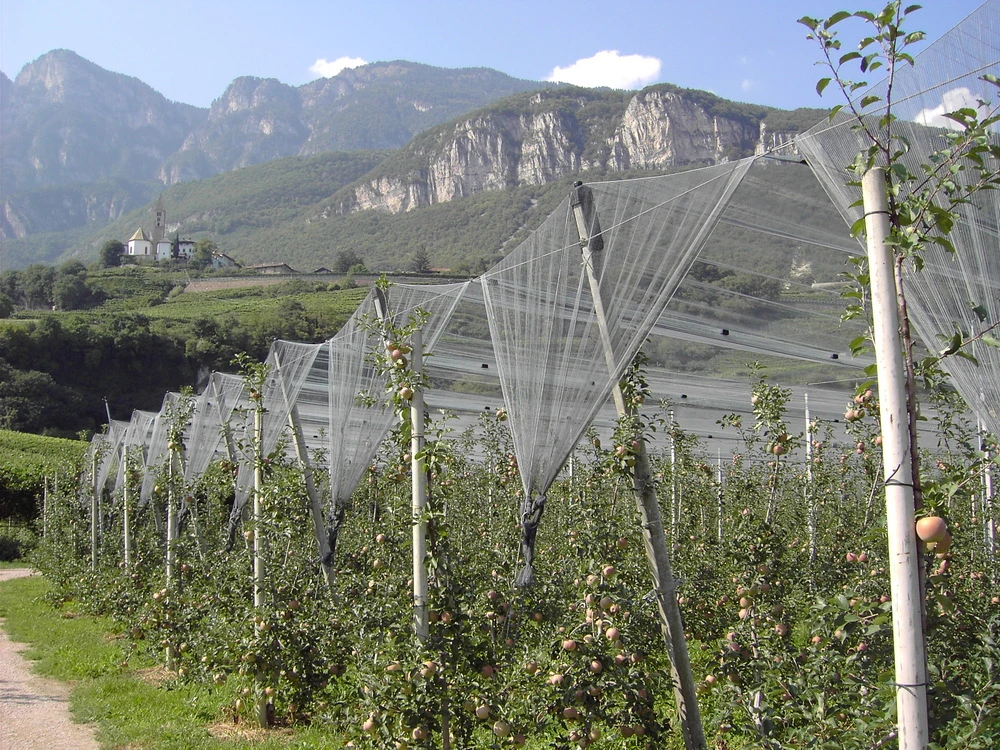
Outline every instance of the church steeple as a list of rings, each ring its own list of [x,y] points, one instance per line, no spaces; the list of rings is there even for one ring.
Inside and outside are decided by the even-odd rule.
[[[159,243],[164,238],[166,229],[166,213],[163,204],[162,195],[160,195],[157,200],[155,207],[155,213],[154,222],[151,240],[155,249]]]

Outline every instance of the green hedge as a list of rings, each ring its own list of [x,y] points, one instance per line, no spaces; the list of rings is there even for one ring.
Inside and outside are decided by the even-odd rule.
[[[63,476],[68,481],[74,481],[75,468],[86,451],[89,444],[82,441],[53,438],[4,430],[0,430],[0,518],[30,519],[37,515],[37,499],[43,495],[45,477]]]

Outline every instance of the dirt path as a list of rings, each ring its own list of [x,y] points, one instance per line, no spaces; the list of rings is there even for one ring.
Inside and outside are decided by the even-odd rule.
[[[63,683],[33,674],[30,662],[20,654],[28,647],[23,644],[12,643],[2,627],[4,621],[0,618],[0,749],[9,750],[98,750],[99,746],[95,740],[93,727],[71,722],[68,706],[69,688]],[[0,581],[28,575],[32,572],[27,569],[0,569]]]

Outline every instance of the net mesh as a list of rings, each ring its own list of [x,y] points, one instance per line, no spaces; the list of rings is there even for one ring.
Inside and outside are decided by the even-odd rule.
[[[358,484],[395,418],[384,377],[370,363],[369,354],[385,346],[377,321],[374,289],[337,335],[322,344],[275,341],[267,359],[268,374],[263,396],[266,413],[263,447],[266,454],[275,449],[287,431],[292,415],[300,426],[311,461],[319,461],[328,478],[327,521],[329,539],[333,548],[344,506]],[[391,325],[402,326],[419,310],[429,314],[423,328],[425,350],[431,352],[470,282],[440,285],[392,285],[386,294]],[[237,501],[234,507],[232,521],[242,512],[252,484],[252,462],[242,462],[239,476]],[[372,403],[361,404],[360,394],[368,394]]]
[[[724,203],[749,168],[749,160],[662,178],[592,184],[581,188],[578,207],[568,198],[532,236],[483,277],[483,290],[497,362],[525,496],[545,493],[572,449],[630,363],[717,222]],[[592,252],[592,264],[581,257]],[[583,236],[577,221],[583,215]]]
[[[912,174],[923,175],[922,164],[931,164],[931,155],[950,146],[946,136],[960,126],[943,115],[965,106],[976,110],[981,118],[997,114],[997,89],[982,80],[983,74],[1000,75],[1000,3],[988,2],[916,57],[915,65],[897,69],[891,88],[886,80],[863,92],[880,98],[866,109],[859,108],[865,121],[885,138],[885,127],[876,122],[888,97],[899,120],[892,124],[893,132],[909,146],[901,160]],[[976,192],[969,202],[955,207],[958,217],[952,238],[956,251],[954,255],[933,244],[923,250],[924,269],[916,274],[907,266],[903,282],[914,327],[927,348],[934,352],[943,349],[941,335],[949,338],[958,331],[966,340],[984,330],[984,321],[1000,321],[1000,260],[998,227],[1000,196],[994,189]],[[846,168],[871,142],[863,130],[852,127],[852,117],[843,110],[830,122],[820,123],[797,140],[839,212],[852,224],[861,217],[860,188],[849,183],[858,181]],[[1000,349],[977,342],[970,347],[979,364],[960,357],[947,357],[942,364],[971,408],[992,433],[1000,430],[1000,389],[996,373],[1000,371]],[[950,175],[957,183],[966,185],[978,178],[975,170],[966,169]],[[905,197],[914,186],[908,183],[900,186]],[[988,136],[994,145],[1000,142],[995,130]],[[940,193],[935,202],[946,207],[946,197]]]
[[[211,463],[220,458],[235,459],[231,423],[234,410],[241,406],[245,408],[248,402],[245,393],[244,380],[241,376],[223,373],[213,373],[201,394],[195,400],[190,424],[185,435],[185,481],[192,482],[202,475]]]
[[[141,473],[145,470],[147,449],[151,438],[152,427],[158,413],[134,409],[123,442],[123,452],[129,456],[130,468]],[[115,494],[123,490],[126,482],[125,463],[120,462],[116,476],[115,485]]]

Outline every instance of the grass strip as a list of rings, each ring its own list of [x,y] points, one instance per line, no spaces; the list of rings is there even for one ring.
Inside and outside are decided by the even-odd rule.
[[[98,725],[97,738],[102,747],[135,750],[217,750],[312,748],[343,747],[343,740],[317,726],[297,730],[251,730],[238,732],[223,720],[223,706],[234,701],[229,686],[216,687],[180,682],[131,648],[129,641],[116,635],[111,620],[79,614],[72,602],[55,609],[44,598],[52,586],[39,576],[0,582],[0,617],[5,618],[4,628],[12,640],[31,644],[24,656],[35,661],[35,672],[71,684],[70,709],[75,720]]]

